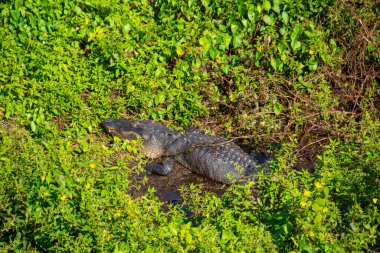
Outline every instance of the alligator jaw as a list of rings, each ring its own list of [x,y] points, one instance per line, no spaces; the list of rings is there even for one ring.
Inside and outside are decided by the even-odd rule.
[[[107,131],[109,133],[114,136],[116,136],[120,138],[124,138],[129,140],[133,140],[137,139],[137,134],[138,136],[137,129],[133,126],[132,122],[122,119],[119,120],[110,118],[106,119],[103,123],[103,125]]]

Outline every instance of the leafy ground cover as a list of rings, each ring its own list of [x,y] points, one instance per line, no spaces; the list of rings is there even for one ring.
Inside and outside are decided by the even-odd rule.
[[[307,1],[289,0],[242,1],[222,0],[181,1],[165,0],[146,1],[64,0],[52,1],[8,0],[0,2],[0,245],[5,251],[150,252],[360,252],[374,251],[380,249],[379,232],[380,107],[379,4],[369,0],[340,1],[330,0]],[[248,149],[271,152],[275,158],[270,176],[260,175],[257,181],[244,186],[233,185],[220,197],[205,191],[198,185],[182,186],[183,201],[194,214],[189,218],[179,205],[167,207],[155,196],[153,187],[142,197],[132,197],[127,190],[134,186],[130,175],[142,171],[147,160],[140,153],[140,143],[124,141],[105,135],[99,123],[108,117],[151,118],[175,128],[191,125],[232,138],[236,136],[239,144]]]

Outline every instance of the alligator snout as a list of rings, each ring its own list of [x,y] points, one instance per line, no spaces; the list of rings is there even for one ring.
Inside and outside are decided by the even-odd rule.
[[[137,139],[137,134],[138,136],[137,130],[130,121],[123,119],[115,119],[109,118],[104,121],[103,124],[104,127],[107,131],[109,133],[120,138],[123,138],[131,140]]]

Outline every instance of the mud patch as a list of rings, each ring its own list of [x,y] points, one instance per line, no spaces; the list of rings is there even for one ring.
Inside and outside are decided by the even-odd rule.
[[[143,180],[145,173],[140,174],[133,177],[132,181],[133,181],[132,185],[136,185],[138,187],[131,187],[129,193],[134,197],[139,197],[144,195],[147,191],[149,187],[153,187],[156,191],[155,190],[155,194],[159,199],[167,204],[181,204],[183,200],[179,191],[179,189],[182,185],[197,184],[201,184],[204,190],[207,191],[212,192],[220,196],[223,194],[227,186],[218,182],[209,179],[198,175],[192,172],[181,165],[177,164],[173,170],[172,173],[167,176],[163,176],[155,174],[148,174],[148,182],[144,184]]]

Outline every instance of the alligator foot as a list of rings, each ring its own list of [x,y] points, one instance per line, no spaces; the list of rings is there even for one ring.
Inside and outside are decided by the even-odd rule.
[[[174,159],[165,159],[162,164],[158,164],[156,163],[150,164],[146,167],[146,171],[150,174],[153,172],[153,173],[165,176],[171,173],[174,167],[174,163],[175,163]]]

